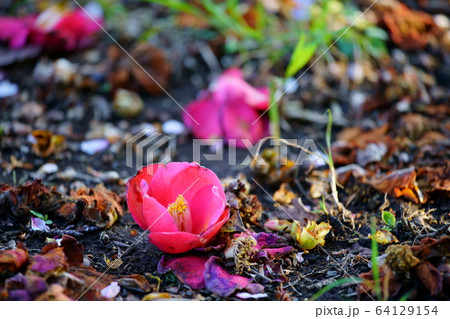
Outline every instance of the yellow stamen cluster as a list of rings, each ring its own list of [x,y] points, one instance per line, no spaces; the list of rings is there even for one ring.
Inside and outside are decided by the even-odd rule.
[[[249,237],[239,238],[240,239],[237,243],[237,247],[236,247],[234,259],[235,259],[235,264],[237,269],[237,273],[242,274],[245,270],[250,271],[251,266],[257,265],[255,263],[251,262],[251,260],[255,251],[254,248],[257,244],[256,240],[250,236]]]
[[[180,194],[177,198],[175,202],[171,203],[168,207],[168,211],[174,220],[176,224],[180,226],[180,230],[185,228],[184,221],[184,215],[188,207],[188,205],[184,197]]]

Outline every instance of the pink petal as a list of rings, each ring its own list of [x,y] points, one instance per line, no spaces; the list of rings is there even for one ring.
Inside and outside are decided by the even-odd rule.
[[[223,72],[221,76],[225,76],[234,77],[237,79],[243,79],[243,75],[241,70],[237,68],[229,68]]]
[[[237,297],[244,300],[252,298],[251,299],[267,298],[268,297],[267,293],[262,293],[252,294],[245,292],[239,292],[241,293],[237,293],[236,296]]]
[[[110,299],[114,298],[120,293],[120,289],[121,289],[117,282],[112,282],[111,284],[101,290],[101,296],[105,298]]]
[[[220,105],[213,102],[209,96],[205,98],[191,102],[186,108],[186,113],[183,113],[183,121],[187,127],[191,129],[193,134],[197,138],[206,139],[215,138],[219,138],[223,136],[223,134],[220,123]]]
[[[29,34],[29,30],[27,29],[21,29],[17,31],[17,32],[11,39],[9,43],[10,48],[16,49],[24,47],[26,44],[27,39]]]
[[[200,234],[204,239],[205,243],[208,242],[214,237],[229,218],[229,208],[227,207],[223,212],[218,221],[202,233]]]
[[[203,239],[199,236],[191,233],[183,232],[151,232],[149,235],[149,241],[159,249],[164,252],[172,254],[176,254],[185,252],[201,246],[205,243]]]
[[[151,197],[146,194],[143,198],[143,216],[145,220],[147,227],[150,232],[177,232],[178,230],[176,225],[173,219],[167,209],[158,202],[155,198]]]
[[[240,147],[244,147],[247,145],[242,140],[248,140],[250,146],[255,144],[262,138],[268,135],[268,121],[264,118],[257,119],[261,116],[257,111],[253,109],[241,101],[237,101],[225,109],[223,116],[223,124],[225,133],[225,137],[227,140],[236,139],[236,146]]]
[[[25,16],[27,17],[20,18],[0,17],[0,40],[5,41],[9,41],[10,48],[20,48],[26,45],[27,39],[32,29],[32,25],[35,19],[35,16]]]
[[[181,163],[177,162],[171,162],[158,170],[150,184],[149,193],[150,196],[156,198],[162,205],[166,207],[175,201],[180,193],[186,200],[189,203],[196,193],[206,184],[211,184],[221,189],[222,189],[220,181],[213,171],[200,166],[196,163],[189,163],[185,162]]]
[[[227,101],[228,106],[231,105],[233,100],[241,100],[251,107],[260,110],[266,110],[269,106],[269,90],[267,87],[259,88],[255,88],[245,81],[243,78],[242,72],[238,69],[233,68],[227,70],[220,76],[215,84],[214,92],[220,103]]]
[[[130,212],[136,222],[141,228],[146,229],[148,227],[144,218],[142,205],[143,201],[143,195],[141,189],[141,181],[145,180],[149,185],[151,181],[153,176],[163,165],[161,164],[153,164],[140,169],[138,173],[132,178],[127,182],[127,204]]]
[[[205,287],[205,283],[203,274],[205,270],[205,264],[208,260],[208,256],[189,256],[171,259],[166,257],[164,255],[158,264],[158,273],[163,274],[171,270],[177,277],[181,282],[189,286],[194,289],[201,289]]]
[[[259,87],[261,88],[256,88],[254,89],[258,91],[258,94],[254,93],[256,92],[248,93],[245,98],[245,99],[248,104],[249,105],[254,108],[263,111],[269,108],[270,106],[270,92],[268,87]]]
[[[222,189],[209,183],[200,189],[189,203],[191,213],[193,229],[192,232],[198,234],[206,230],[217,221],[225,209],[226,203],[225,195]]]
[[[44,231],[48,231],[50,230],[49,225],[48,227],[46,223],[43,219],[32,217],[31,220],[31,229],[34,230]]]
[[[231,275],[220,266],[218,262],[220,258],[213,256],[206,262],[204,276],[205,283],[207,288],[216,295],[220,297],[227,297],[232,294],[235,290],[244,288],[249,285],[252,279],[237,275]]]

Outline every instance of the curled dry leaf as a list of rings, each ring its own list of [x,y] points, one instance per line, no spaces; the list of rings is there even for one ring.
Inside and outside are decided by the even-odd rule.
[[[444,279],[448,276],[449,270],[444,257],[450,256],[449,248],[450,236],[443,236],[438,239],[428,237],[421,240],[420,244],[412,246],[404,245],[392,245],[386,249],[386,263],[380,265],[380,281],[382,286],[386,283],[384,273],[390,274],[389,285],[389,293],[393,297],[391,284],[399,289],[404,284],[406,289],[409,282],[399,279],[403,276],[411,277],[414,282],[420,281],[429,291],[433,295],[437,295],[445,288],[449,287],[449,282]],[[360,277],[370,280],[364,282],[363,286],[369,284],[373,289],[372,271],[361,275]],[[384,269],[382,274],[381,269]]]
[[[71,194],[74,200],[82,200],[85,202],[85,206],[82,212],[85,218],[93,223],[97,226],[103,228],[108,228],[112,226],[118,218],[119,216],[123,216],[123,210],[120,204],[120,197],[115,193],[107,189],[102,185],[98,185],[94,188],[81,188]]]
[[[40,180],[36,180],[32,182],[26,182],[25,184],[17,186],[10,186],[8,185],[0,187],[0,213],[10,213],[14,216],[21,218],[30,216],[30,210],[34,210],[40,212],[45,212],[49,214],[56,211],[63,203],[63,198],[61,194],[55,190],[55,187],[48,188],[44,186]]]
[[[33,143],[32,148],[34,152],[37,156],[43,157],[47,157],[53,154],[57,154],[61,152],[64,148],[65,144],[65,140],[64,136],[60,135],[54,135],[51,131],[45,130],[36,130],[31,133]]]
[[[433,42],[436,43],[436,37],[442,33],[442,30],[436,25],[432,16],[424,12],[409,9],[406,5],[398,1],[384,1],[375,5],[374,8],[379,16],[381,24],[387,27],[392,41],[401,48],[405,50],[417,50],[422,49],[428,44]]]
[[[411,246],[411,250],[413,251],[414,255],[421,259],[427,259],[435,257],[440,257],[438,258],[446,257],[450,257],[450,250],[448,249],[450,246],[450,236],[446,235],[436,239],[428,237],[421,240],[420,244],[418,245]]]
[[[400,134],[406,136],[412,140],[416,140],[422,136],[427,132],[433,129],[437,129],[438,127],[437,123],[434,122],[428,118],[420,114],[412,113],[403,115],[398,122],[398,130]]]
[[[423,179],[428,183],[429,192],[437,191],[441,191],[450,192],[450,161],[448,160],[437,167],[430,167],[432,166],[427,167],[419,168],[417,174],[419,179]]]
[[[436,295],[442,291],[443,287],[443,279],[440,271],[428,261],[424,261],[418,265],[415,269],[416,274],[420,280],[429,291],[432,295]]]
[[[343,166],[336,169],[337,181],[340,185],[345,185],[349,181],[350,177],[354,177],[356,179],[365,178],[368,174],[368,172],[360,166],[356,164],[348,164],[350,165]]]
[[[291,232],[292,237],[302,249],[309,250],[314,249],[319,243],[322,247],[325,243],[325,236],[328,234],[332,227],[327,223],[323,222],[317,225],[316,221],[308,222],[307,226],[302,227],[298,221],[294,221],[292,225]]]
[[[296,194],[291,191],[287,183],[282,183],[280,187],[274,194],[273,198],[276,202],[277,203],[273,205],[281,204],[279,205],[287,205],[291,204],[293,199],[297,198]]]
[[[230,214],[239,213],[241,218],[248,228],[250,224],[257,224],[261,218],[262,212],[263,211],[261,202],[258,200],[257,196],[249,193],[249,186],[246,180],[241,181],[241,179],[235,179],[228,182],[225,188],[225,193],[228,204],[230,208]]]
[[[387,134],[389,126],[386,124],[367,131],[360,127],[351,127],[343,129],[337,136],[337,141],[333,143],[332,147],[333,161],[335,165],[344,165],[356,163],[358,158],[358,164],[363,165],[376,161],[378,161],[392,153],[395,148],[395,141]],[[376,154],[371,154],[370,147],[377,150]]]
[[[121,288],[133,290],[142,293],[148,293],[151,291],[151,287],[147,280],[143,276],[139,275],[115,276],[101,273],[90,267],[71,267],[69,270],[70,275],[75,277],[82,285],[80,289],[71,291],[70,298],[77,299],[81,296],[81,300],[105,300],[101,295],[101,291],[113,282],[117,282]],[[83,296],[80,295],[85,292]]]
[[[398,293],[402,287],[401,282],[397,276],[394,273],[386,264],[379,265],[379,280],[381,291],[388,294],[383,296],[386,300],[389,297],[395,297]],[[376,286],[375,281],[372,270],[368,271],[370,272],[363,273],[358,276],[364,280],[358,287],[358,294],[362,294],[368,292],[372,294],[372,296],[376,296],[376,292],[375,288]]]
[[[393,243],[397,243],[399,242],[397,238],[389,231],[385,229],[381,229],[383,230],[378,230],[374,235],[370,234],[369,233],[368,238],[375,240],[377,243],[385,245],[388,244]]]
[[[129,275],[121,277],[118,281],[119,285],[123,288],[128,290],[132,290],[141,293],[146,293],[150,292],[152,288],[151,287],[147,280],[141,275],[137,274],[131,274],[133,275]]]
[[[46,252],[45,254],[40,255],[36,255],[31,258],[30,264],[28,267],[28,274],[40,274],[42,275],[59,273],[63,272],[68,269],[69,266],[67,262],[67,258],[64,253],[64,247],[58,247]]]
[[[16,272],[24,266],[28,259],[28,253],[25,249],[21,248],[9,250],[4,250],[0,251],[0,274],[7,272]]]
[[[416,172],[414,167],[404,169],[396,170],[379,177],[375,177],[368,181],[368,184],[379,191],[383,193],[387,193],[391,196],[398,197],[404,197],[413,201],[416,203],[424,203],[426,200],[417,185],[416,180]]]
[[[68,263],[73,266],[79,266],[83,265],[84,250],[84,246],[73,237],[69,235],[64,234],[59,244],[55,241],[48,244],[42,248],[42,254],[46,255],[45,254],[53,249],[60,247],[62,247]]]

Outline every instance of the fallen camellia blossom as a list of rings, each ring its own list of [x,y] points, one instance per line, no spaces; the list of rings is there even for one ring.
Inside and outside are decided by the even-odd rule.
[[[38,15],[30,15],[18,18],[6,17],[0,17],[0,41],[6,41],[11,49],[18,49],[27,45],[27,44],[48,49],[71,51],[76,49],[85,47],[92,43],[92,35],[99,30],[102,23],[100,9],[97,4],[91,3],[84,8],[90,16],[85,13],[83,9],[71,10],[67,10],[54,6],[47,9]]]
[[[306,227],[302,227],[298,221],[294,221],[293,225],[292,223],[291,234],[292,238],[296,241],[301,248],[306,250],[310,250],[314,248],[319,244],[322,246],[325,244],[325,236],[328,234],[332,227],[327,223],[323,222],[317,225],[315,221],[309,222]]]
[[[213,83],[212,88],[209,92],[204,92],[200,99],[192,102],[187,106],[186,112],[183,116],[183,120],[186,126],[192,130],[195,137],[203,139],[225,138],[225,140],[229,142],[234,139],[237,147],[245,147],[243,140],[246,140],[253,145],[262,138],[268,135],[268,121],[264,118],[259,119],[260,115],[260,111],[266,110],[269,106],[269,93],[267,87],[259,88],[254,88],[243,79],[242,72],[238,69],[233,68],[227,70]]]
[[[180,253],[203,246],[215,236],[229,217],[229,210],[226,204],[226,198],[219,179],[211,170],[201,167],[197,163],[173,162],[166,165],[158,164],[150,165],[141,169],[136,176],[130,179],[127,184],[127,201],[129,210],[137,224],[142,228],[150,231],[149,238],[150,242],[163,251],[169,253]]]

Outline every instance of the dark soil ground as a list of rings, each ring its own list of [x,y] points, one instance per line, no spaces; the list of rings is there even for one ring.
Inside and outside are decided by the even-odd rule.
[[[157,265],[163,253],[147,242],[147,236],[136,224],[127,209],[125,181],[137,171],[125,165],[125,145],[117,151],[110,151],[97,155],[85,155],[76,146],[93,127],[96,108],[89,100],[96,92],[61,85],[41,83],[29,75],[43,55],[33,59],[11,65],[2,69],[10,81],[19,84],[21,98],[15,97],[0,100],[0,124],[9,123],[13,126],[0,136],[2,163],[9,163],[12,156],[25,163],[31,163],[31,168],[14,167],[10,172],[4,164],[0,174],[0,185],[20,185],[33,179],[31,174],[44,164],[51,162],[57,163],[60,172],[69,166],[82,175],[65,180],[54,174],[40,176],[46,186],[56,186],[66,197],[79,181],[89,188],[101,183],[120,196],[124,214],[110,229],[101,229],[83,219],[71,225],[55,216],[50,216],[55,222],[49,233],[29,230],[28,219],[18,219],[0,209],[0,249],[9,247],[12,241],[21,242],[28,248],[30,256],[38,254],[46,244],[46,238],[66,234],[74,236],[84,247],[84,264],[111,275],[157,274]],[[319,221],[329,222],[333,227],[324,247],[318,247],[303,255],[304,260],[290,270],[287,281],[283,282],[256,277],[256,281],[263,284],[269,300],[286,299],[302,300],[310,298],[322,288],[340,278],[359,275],[369,271],[370,252],[349,253],[354,245],[371,250],[370,221],[373,216],[380,220],[380,209],[385,199],[384,194],[352,176],[343,188],[338,188],[340,201],[355,215],[355,229],[337,214],[319,216]],[[142,123],[163,123],[171,118],[181,121],[181,110],[164,95],[157,97],[142,93],[145,103],[143,115],[127,121],[114,114],[96,123],[109,123],[118,128],[126,121],[128,132]],[[263,222],[275,212],[282,214],[281,209],[274,207],[272,199],[251,180],[257,175],[247,167],[229,166],[227,160],[228,151],[226,147],[223,161],[202,160],[201,164],[212,170],[221,178],[244,173],[251,185],[251,193],[256,195],[263,205],[263,215],[259,226],[252,226],[252,231],[264,231]],[[39,126],[55,132],[63,129],[64,125],[70,125],[72,134],[66,138],[72,144],[59,154],[44,159],[33,153],[26,136]],[[361,119],[354,114],[347,116],[347,127],[370,124],[375,128],[383,122],[391,123],[387,135],[394,139],[400,136],[398,129],[400,114],[391,106],[366,112]],[[427,193],[428,200],[422,204],[413,204],[418,209],[431,210],[433,229],[440,229],[449,223],[450,209],[449,192],[442,190]],[[421,147],[412,147],[403,152],[411,158],[437,163],[448,163],[450,156],[448,113],[441,118],[437,131],[447,134],[447,141],[440,144],[442,152],[434,151],[434,144],[427,156]],[[419,61],[416,66],[436,76],[436,87],[447,93],[431,101],[433,105],[449,105],[449,59],[439,59],[440,67],[430,71],[420,65],[421,56],[434,54],[426,51],[408,55],[410,61]],[[283,131],[283,137],[300,139],[311,136],[318,145],[325,145],[325,124],[298,119],[289,121],[291,128]],[[315,87],[309,94],[318,97],[305,106],[321,115],[332,101],[338,101],[344,114],[350,114],[349,95],[340,95],[338,86],[330,81],[327,86],[331,93],[322,95]],[[169,92],[183,106],[196,97],[196,93],[200,88],[189,83],[194,72],[181,68],[168,87]],[[220,300],[207,290],[193,290],[179,282],[172,274],[162,275],[161,292],[168,292],[180,298]],[[412,300],[449,300],[448,286],[439,294],[433,297],[415,278],[405,278],[395,300],[407,294]],[[317,207],[320,199],[310,197],[308,177],[312,168],[304,165],[290,185],[306,206]],[[321,296],[318,300],[372,300],[365,292],[359,293],[357,284],[346,284],[333,289]],[[27,119],[16,113],[27,99],[46,104],[45,112],[38,119]],[[191,135],[185,134],[177,137],[176,154],[172,161],[192,161]],[[415,245],[426,236],[426,232],[414,234],[402,223],[392,232],[402,244]],[[402,197],[388,196],[391,209],[396,212],[397,221],[403,221],[406,206],[412,202]],[[120,178],[111,182],[97,180],[87,171],[88,166],[99,172],[115,171]],[[141,299],[147,292],[123,289],[119,295],[125,300]],[[206,65],[198,55],[194,55],[199,65],[197,74],[207,83],[210,78]],[[111,269],[105,260],[113,260],[119,255],[124,263],[117,269]],[[384,171],[403,167],[395,163],[394,155],[384,163]],[[103,54],[110,41],[103,36],[95,50]],[[72,61],[84,61],[83,51],[64,57]],[[69,119],[67,112],[78,107],[81,115],[75,119]],[[251,154],[247,150],[237,150],[238,162]],[[345,127],[334,125],[332,141],[337,140],[337,134]],[[413,104],[411,113],[424,114],[422,106]],[[439,234],[428,231],[434,239],[449,233],[445,229]],[[279,188],[262,184],[270,195]],[[387,85],[367,90],[385,93]],[[383,254],[386,246],[379,244],[379,255]],[[280,233],[293,245],[289,235]],[[295,98],[306,99],[299,92]],[[440,117],[429,116],[438,122]],[[102,94],[106,99],[110,99],[109,94]],[[147,278],[152,285],[157,281]],[[230,296],[231,301],[240,299]],[[413,131],[421,131],[416,126]],[[294,149],[290,155],[296,156]]]

